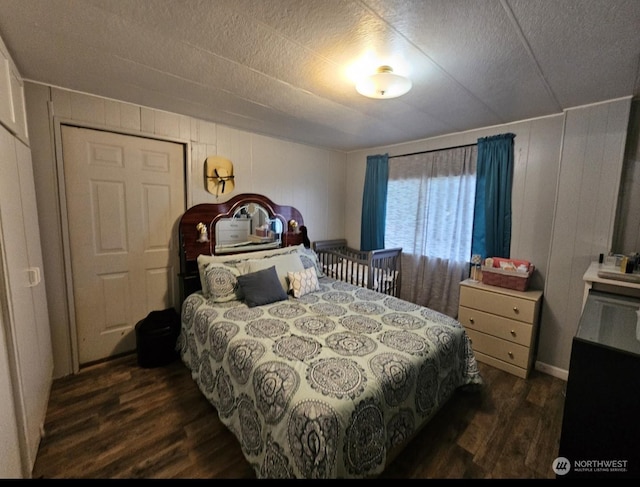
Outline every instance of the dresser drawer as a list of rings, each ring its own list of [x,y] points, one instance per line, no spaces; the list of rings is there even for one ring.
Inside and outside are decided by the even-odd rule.
[[[467,329],[467,333],[471,341],[473,350],[492,357],[515,366],[527,369],[529,360],[530,349],[526,347],[498,338],[482,333]]]
[[[216,232],[229,231],[241,231],[249,233],[250,231],[251,220],[247,219],[220,219],[216,224]]]
[[[458,319],[466,329],[471,329],[489,334],[496,337],[528,347],[531,343],[533,329],[533,325],[477,310],[460,306]]]
[[[251,223],[250,220],[238,219],[221,219],[216,224],[216,245],[227,245],[245,242],[249,240],[250,228]]]
[[[489,291],[479,288],[474,288],[462,285],[460,289],[460,306],[476,309],[509,318],[528,323],[533,323],[537,317],[537,301],[532,300],[521,297]]]
[[[524,379],[527,379],[529,374],[529,369],[516,366],[511,364],[495,358],[488,355],[483,354],[479,352],[475,352],[475,355],[478,362],[485,363],[494,367],[508,372]]]
[[[249,234],[245,231],[230,230],[232,231],[219,231],[216,241],[216,245],[227,245],[240,243],[249,241]]]

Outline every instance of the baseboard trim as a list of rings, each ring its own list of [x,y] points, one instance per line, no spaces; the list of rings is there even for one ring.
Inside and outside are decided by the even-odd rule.
[[[535,364],[535,369],[539,371],[560,379],[566,381],[568,380],[568,370],[560,369],[560,368],[549,365],[542,362],[536,361]]]

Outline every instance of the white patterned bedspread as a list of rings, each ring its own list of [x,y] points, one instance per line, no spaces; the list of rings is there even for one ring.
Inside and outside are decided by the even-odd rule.
[[[237,437],[246,458],[254,468],[258,478],[342,478],[375,476],[383,471],[388,451],[409,438],[443,406],[457,388],[482,384],[470,342],[462,326],[450,317],[396,298],[329,278],[320,278],[321,291],[250,309],[240,301],[218,304],[206,300],[199,292],[189,296],[182,306],[182,329],[177,345],[182,358],[202,392],[215,407],[221,420]]]

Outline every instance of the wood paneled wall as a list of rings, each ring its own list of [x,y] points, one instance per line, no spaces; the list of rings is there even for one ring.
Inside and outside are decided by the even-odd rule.
[[[599,253],[606,253],[611,249],[622,168],[631,100],[628,98],[610,102],[573,109],[566,112],[555,213],[545,288],[545,294],[538,350],[538,361],[568,372],[572,339],[576,332],[581,313],[584,288],[583,276],[592,261],[597,260]]]
[[[346,185],[345,153],[313,147],[242,131],[203,120],[76,92],[27,82],[25,86],[28,124],[31,137],[43,248],[47,249],[45,260],[48,300],[53,304],[50,311],[55,362],[54,379],[73,373],[70,328],[70,311],[66,305],[67,301],[62,233],[65,225],[61,216],[56,167],[61,152],[56,149],[55,137],[57,124],[63,121],[85,126],[183,143],[187,149],[187,207],[200,203],[222,202],[240,193],[260,193],[279,204],[294,206],[303,214],[311,241],[342,237],[345,225],[344,216]],[[219,199],[205,190],[203,170],[208,155],[220,155],[231,160],[234,166],[235,191]]]
[[[481,137],[510,132],[517,134],[514,140],[513,220],[511,257],[530,260],[538,268],[530,287],[545,290],[536,367],[560,378],[566,378],[570,354],[570,343],[576,329],[581,309],[583,285],[582,277],[592,259],[611,248],[620,178],[629,115],[630,97],[595,105],[567,110],[562,114],[392,146],[380,147],[349,153],[347,157],[347,187],[356,189],[347,193],[346,238],[351,246],[359,247],[362,194],[367,155],[387,153],[391,156],[474,143]]]

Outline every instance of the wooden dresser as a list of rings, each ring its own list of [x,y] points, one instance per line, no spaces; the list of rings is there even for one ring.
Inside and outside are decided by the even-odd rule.
[[[531,371],[534,361],[536,340],[543,292],[536,290],[520,291],[488,285],[469,279],[461,282],[458,318],[465,328],[471,340],[477,360],[526,379]]]

